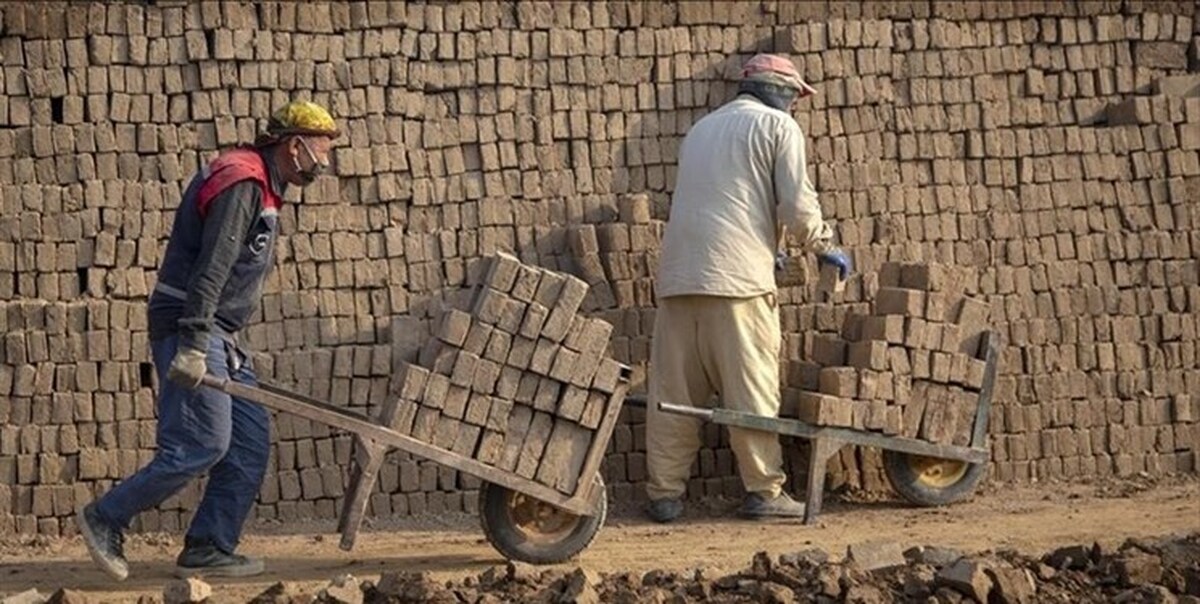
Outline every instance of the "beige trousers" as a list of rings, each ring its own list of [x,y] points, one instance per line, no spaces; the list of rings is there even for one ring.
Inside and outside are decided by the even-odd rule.
[[[775,294],[768,294],[752,298],[733,298],[709,296],[679,296],[660,299],[655,317],[649,376],[650,399],[647,422],[647,493],[652,500],[683,495],[692,465],[701,445],[701,420],[657,411],[658,401],[691,406],[710,406],[714,394],[719,396],[720,405],[727,409],[777,417],[780,405],[778,358],[782,340]],[[776,434],[730,427],[730,440],[745,490],[773,497],[779,494],[785,481],[780,444]]]

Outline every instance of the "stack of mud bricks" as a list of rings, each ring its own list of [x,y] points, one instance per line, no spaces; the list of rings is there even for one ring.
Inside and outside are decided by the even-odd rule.
[[[824,302],[802,284],[779,291],[787,361],[804,361],[816,334],[839,335],[847,314],[869,314],[884,261],[938,263],[976,268],[972,292],[986,300],[1004,346],[990,425],[994,480],[1022,481],[1195,471],[1200,396],[1196,343],[1200,102],[1195,91],[1197,48],[1195,1],[899,2],[304,2],[0,2],[0,412],[0,533],[71,533],[73,511],[149,460],[154,451],[156,376],[149,359],[145,304],[181,196],[194,172],[223,147],[252,140],[276,106],[298,97],[330,106],[344,134],[335,143],[332,175],[288,192],[274,271],[247,339],[260,379],[377,415],[399,377],[392,367],[418,361],[445,308],[466,308],[480,258],[508,249],[526,264],[575,275],[590,285],[583,312],[612,324],[611,358],[634,367],[634,391],[643,390],[654,316],[653,275],[682,137],[696,121],[733,96],[740,64],[759,50],[786,54],[819,90],[797,110],[820,203],[859,269],[837,302]],[[349,436],[279,414],[270,464],[255,514],[264,519],[333,518],[341,502],[352,448]],[[375,515],[472,510],[477,481],[426,461],[398,454],[381,472]],[[644,413],[626,406],[604,472],[615,496],[639,494],[644,472]],[[737,481],[725,431],[707,427],[690,493],[733,494]],[[876,451],[846,449],[831,483],[881,489]],[[139,528],[177,530],[199,502],[197,485],[139,519]],[[642,192],[649,200],[639,206],[621,199]]]
[[[968,445],[986,366],[979,353],[982,334],[987,327],[988,310],[986,302],[964,294],[966,270],[939,264],[885,262],[878,273],[879,285],[870,315],[847,314],[840,337],[818,336],[813,342],[811,361],[791,363],[790,369],[799,373],[800,388],[789,388],[785,394],[788,413],[814,425],[846,427],[926,440],[938,444]]]
[[[420,352],[420,365],[404,364],[400,371],[399,390],[382,412],[381,421],[398,432],[574,496],[581,467],[621,379],[621,365],[606,355],[612,330],[610,323],[578,314],[589,287],[574,276],[525,265],[511,255],[499,253],[490,259],[487,274],[475,293],[470,313],[451,308],[442,317],[436,336]]]

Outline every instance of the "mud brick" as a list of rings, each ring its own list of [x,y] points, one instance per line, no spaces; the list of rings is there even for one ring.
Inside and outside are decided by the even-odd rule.
[[[532,339],[538,338],[541,334],[543,326],[550,312],[546,307],[536,303],[530,303],[525,313],[524,319],[519,329],[519,334],[527,338]]]
[[[924,315],[925,319],[929,321],[939,323],[951,321],[951,303],[947,294],[942,292],[928,292],[925,297],[926,303]]]
[[[849,343],[847,350],[847,361],[850,366],[862,369],[883,370],[887,369],[887,355],[888,347],[886,342],[875,340],[865,340]]]
[[[563,283],[559,294],[543,327],[543,336],[557,342],[564,338],[587,292],[587,285],[581,279],[567,275]]]
[[[499,377],[502,366],[498,363],[485,359],[480,359],[478,362],[471,387],[474,391],[490,395],[495,392],[496,383]]]
[[[435,428],[432,444],[438,447],[449,450],[453,448],[460,430],[464,425],[460,420],[442,414],[438,419]]]
[[[873,314],[878,315],[905,315],[911,317],[919,317],[924,316],[925,306],[925,292],[915,289],[881,287],[876,294]]]
[[[967,380],[968,366],[971,359],[963,354],[951,354],[951,364],[950,368],[949,381],[956,384],[965,384]]]
[[[595,225],[585,224],[571,227],[567,233],[568,244],[572,254],[577,258],[586,256],[599,254],[600,248],[597,237]]]
[[[562,390],[562,384],[555,380],[543,377],[539,381],[537,389],[533,401],[533,406],[536,410],[550,413],[554,413],[557,407],[560,394]]]
[[[785,384],[790,387],[813,391],[819,391],[819,374],[822,367],[815,363],[808,361],[794,361],[786,363],[786,372]]]
[[[533,301],[547,308],[553,308],[558,300],[567,279],[564,275],[550,271],[542,270],[539,282]]]
[[[844,366],[846,359],[847,343],[839,338],[822,334],[815,334],[812,341],[812,361],[824,367],[837,366]]]
[[[472,392],[469,396],[469,400],[462,418],[466,423],[477,426],[483,426],[487,423],[490,411],[491,401],[492,397],[488,395],[477,392]]]
[[[802,391],[797,404],[798,419],[814,425],[829,426],[852,426],[852,418],[853,406],[849,400],[829,395]]]
[[[946,353],[936,351],[931,353],[930,372],[930,379],[935,382],[942,383],[949,383],[951,380],[953,359],[953,355]]]
[[[962,298],[957,307],[957,312],[953,319],[953,323],[957,324],[963,329],[964,335],[971,331],[978,331],[986,328],[988,321],[989,307],[986,302],[978,298],[968,296]]]
[[[954,270],[947,266],[939,264],[905,264],[900,267],[900,283],[902,287],[931,292],[941,292],[951,288],[954,282],[953,276]]]
[[[818,276],[817,291],[827,300],[833,299],[833,297],[844,292],[846,288],[847,280],[841,278],[841,273],[839,268],[830,264],[819,263]]]
[[[474,322],[469,330],[466,338],[462,345],[462,350],[478,356],[483,355],[491,336],[495,330],[493,326],[480,322]]]
[[[592,388],[604,393],[609,394],[615,392],[620,382],[622,369],[622,365],[613,359],[609,358],[605,358],[601,363],[592,381]]]
[[[500,330],[493,330],[489,338],[483,354],[484,358],[497,363],[504,364],[509,354],[513,337],[512,335]]]
[[[532,479],[535,475],[553,427],[554,421],[553,416],[547,413],[535,412],[528,431],[525,437],[515,471],[520,476]]]
[[[577,368],[580,358],[580,354],[565,347],[559,347],[554,359],[551,369],[549,373],[549,377],[562,382],[570,382]]]
[[[622,224],[630,225],[633,224],[649,224],[652,220],[652,216],[650,200],[649,196],[645,193],[626,194],[618,198],[617,204],[619,220]]]
[[[560,417],[575,421],[579,421],[583,414],[587,401],[589,391],[569,385],[563,390],[560,401],[558,402],[556,414]]]
[[[448,344],[461,347],[466,338],[472,322],[470,314],[455,309],[451,309],[442,314],[442,320],[437,333],[437,337]]]
[[[452,385],[449,389],[441,407],[442,413],[454,419],[461,419],[465,416],[465,411],[472,393],[468,388]]]
[[[537,341],[523,337],[518,336],[513,338],[511,347],[507,361],[507,365],[523,370],[529,368],[531,361],[537,345]]]
[[[425,442],[432,442],[438,423],[441,413],[436,409],[428,407],[421,407],[417,411],[413,427],[411,432],[411,436],[416,439]]]
[[[959,352],[961,344],[961,330],[958,325],[950,323],[939,324],[939,329],[940,341],[932,348],[944,352]]]
[[[928,343],[929,333],[937,330],[936,325],[927,324],[926,321],[918,317],[909,316],[905,320],[905,327],[904,332],[903,345],[910,348],[929,348]],[[940,342],[940,337],[937,338]]]
[[[484,281],[488,287],[503,293],[509,293],[513,288],[522,264],[515,256],[502,252],[497,252],[491,259]]]
[[[495,397],[491,399],[485,426],[490,430],[503,433],[507,428],[509,415],[511,414],[514,405],[513,401]]]
[[[887,360],[886,365],[883,369],[899,374],[910,374],[911,368],[908,349],[898,346],[886,346],[886,356]]]
[[[882,430],[884,434],[891,435],[900,435],[903,430],[903,416],[904,408],[896,405],[888,405],[885,410],[885,424]]]
[[[514,400],[522,404],[532,405],[538,389],[542,377],[532,372],[522,374],[518,387],[517,393]]]
[[[901,264],[896,262],[885,262],[880,268],[878,272],[878,280],[880,287],[902,287],[902,271]]]
[[[870,316],[863,319],[861,336],[863,340],[877,340],[884,341],[890,344],[904,344],[905,317],[898,315],[889,315],[887,316]]]
[[[432,372],[447,375],[452,371],[458,349],[436,338],[429,338],[421,348],[417,361],[420,365]]]
[[[512,400],[515,399],[522,373],[519,369],[509,366],[505,366],[500,369],[500,374],[495,387],[495,395],[502,399]]]
[[[499,457],[497,466],[507,471],[511,471],[515,469],[521,454],[524,441],[529,430],[534,412],[532,408],[521,405],[515,405],[509,417],[508,425],[504,435],[504,443],[503,452]]]
[[[397,378],[397,385],[396,394],[401,398],[413,401],[420,401],[430,374],[429,370],[419,366],[406,363],[402,363]]]
[[[902,435],[911,438],[917,438],[921,433],[923,422],[923,418],[928,401],[928,382],[922,381],[913,382],[912,394],[908,402],[903,408],[903,428]]]
[[[553,365],[553,361],[560,347],[553,341],[541,337],[537,342],[531,359],[529,365],[529,370],[544,376],[549,374]]]
[[[483,463],[491,465],[496,465],[504,452],[505,442],[505,433],[493,430],[488,429],[484,430],[475,454],[476,459]]]
[[[858,394],[858,370],[848,367],[827,367],[820,370],[819,377],[819,389],[821,393],[844,398],[856,398]]]
[[[449,391],[451,384],[450,378],[444,375],[431,373],[428,377],[425,391],[421,399],[421,405],[435,409],[441,409]]]
[[[540,464],[537,470],[536,479],[541,483],[556,489],[565,494],[574,494],[577,486],[579,477],[592,439],[592,432],[572,422],[560,419],[555,421]]]
[[[596,391],[589,391],[585,408],[579,421],[582,426],[589,429],[596,429],[603,419],[606,410],[609,397],[603,393]]]
[[[473,385],[474,378],[480,359],[478,355],[461,349],[456,356],[452,374],[451,373],[450,380],[453,385],[459,386],[465,388],[469,388]]]
[[[850,407],[850,422],[849,426],[857,430],[866,430],[867,421],[870,411],[870,406],[868,401],[851,400],[846,400]]]
[[[867,401],[867,414],[864,423],[866,429],[874,431],[883,431],[887,423],[887,406],[886,402],[879,400]]]
[[[541,280],[543,272],[537,268],[521,265],[518,269],[516,278],[510,294],[515,299],[527,303],[533,302]]]
[[[1179,394],[1171,397],[1171,417],[1173,422],[1178,423],[1190,423],[1196,421],[1193,411],[1192,398],[1196,397],[1200,397],[1200,394]]]
[[[507,298],[504,303],[504,309],[498,322],[496,328],[510,334],[515,334],[519,332],[523,322],[524,317],[526,313],[527,305],[513,298]]]
[[[477,296],[471,313],[477,320],[486,324],[493,325],[500,321],[508,296],[498,290],[488,287],[482,287]]]
[[[908,352],[912,377],[919,379],[929,379],[931,376],[931,352],[924,350],[912,350]]]
[[[879,398],[883,398],[880,394],[880,384],[882,373],[869,370],[858,370],[854,372],[855,386],[853,395],[847,395],[848,398],[857,398],[868,400]]]

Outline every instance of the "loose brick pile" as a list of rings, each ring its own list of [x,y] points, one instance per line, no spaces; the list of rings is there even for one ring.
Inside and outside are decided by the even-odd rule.
[[[986,302],[1003,345],[990,428],[994,480],[1023,481],[1196,470],[1200,366],[1196,357],[1200,235],[1200,101],[1195,96],[1197,41],[1194,1],[994,2],[558,2],[0,3],[0,440],[0,532],[71,534],[73,511],[149,460],[155,443],[154,372],[148,355],[145,302],[182,191],[191,175],[220,148],[251,139],[273,108],[294,97],[329,105],[345,133],[334,150],[335,175],[287,196],[275,272],[264,288],[263,308],[246,335],[261,379],[374,415],[437,329],[444,307],[466,308],[480,258],[508,249],[525,264],[575,275],[590,285],[583,312],[612,324],[611,357],[633,367],[634,390],[643,389],[654,317],[653,273],[681,138],[696,120],[731,97],[740,65],[758,50],[788,54],[819,91],[798,110],[819,201],[859,269],[836,304],[819,300],[808,283],[779,291],[786,361],[808,361],[816,338],[840,335],[847,314],[870,315],[884,262],[942,263],[976,271],[966,289]],[[278,415],[268,473],[254,513],[258,519],[334,518],[343,498],[352,439],[310,422]],[[473,511],[477,479],[398,453],[382,468],[372,514]],[[644,492],[644,412],[627,407],[603,469],[614,499],[633,500]],[[741,494],[726,432],[709,425],[688,491],[696,496]],[[876,450],[846,448],[832,467],[833,484],[885,489]],[[199,501],[199,484],[138,519],[138,528],[178,531]]]
[[[907,263],[885,263],[879,272],[879,285],[870,315],[847,314],[840,336],[821,336],[813,340],[812,360],[790,363],[790,381],[800,387],[785,389],[785,415],[795,414],[799,419],[818,425],[847,427],[927,440],[939,444],[967,445],[986,367],[979,350],[988,312],[986,302],[963,294],[967,271],[939,264]]]
[[[500,253],[491,258],[486,276],[474,295],[471,313],[451,308],[443,315],[436,336],[421,350],[420,365],[404,364],[398,377],[399,390],[380,415],[386,424],[401,433],[573,495],[594,435],[611,403],[622,379],[622,365],[605,355],[613,329],[608,322],[578,314],[589,287],[579,278],[523,264],[511,255]]]

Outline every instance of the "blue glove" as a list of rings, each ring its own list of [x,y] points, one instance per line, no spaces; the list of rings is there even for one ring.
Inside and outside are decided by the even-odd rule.
[[[843,280],[847,279],[852,271],[852,262],[850,258],[842,249],[835,247],[830,248],[817,254],[818,263],[830,264],[839,268],[839,278]]]
[[[783,251],[778,251],[775,258],[774,265],[776,271],[780,271],[784,270],[785,264],[787,258],[787,254]]]

